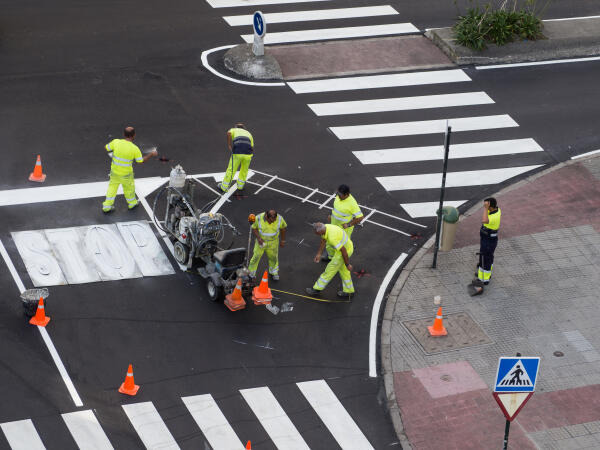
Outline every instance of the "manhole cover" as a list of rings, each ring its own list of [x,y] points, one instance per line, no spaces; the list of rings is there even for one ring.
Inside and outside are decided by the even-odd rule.
[[[403,322],[404,325],[422,347],[425,353],[430,354],[441,353],[474,346],[493,343],[490,339],[476,322],[472,319],[468,313],[462,312],[463,313],[450,314],[444,316],[444,325],[448,332],[448,336],[436,337],[430,337],[426,326],[431,326],[435,317],[433,314],[431,317]]]
[[[560,351],[556,351],[552,354],[557,357],[561,357],[564,356],[564,353]]]

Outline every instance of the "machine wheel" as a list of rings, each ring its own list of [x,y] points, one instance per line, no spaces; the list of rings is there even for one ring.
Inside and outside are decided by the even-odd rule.
[[[189,249],[187,245],[177,241],[174,245],[174,256],[177,262],[183,265],[186,265],[188,261],[189,253]]]
[[[212,279],[208,279],[206,283],[207,292],[209,296],[209,298],[213,301],[219,301],[223,299],[224,295],[223,287],[221,286],[217,286]]]

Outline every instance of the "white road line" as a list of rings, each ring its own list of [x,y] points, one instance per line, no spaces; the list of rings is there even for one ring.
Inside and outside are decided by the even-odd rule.
[[[592,151],[581,154],[571,157],[571,159],[577,159],[600,153],[600,149],[598,150]]]
[[[288,12],[276,13],[268,13],[264,14],[265,20],[267,24],[309,21],[365,17],[370,17],[392,15],[399,14],[391,5],[383,5],[381,6],[343,8],[316,10],[309,10]],[[223,19],[231,26],[251,26],[253,22],[253,14],[246,15],[224,16]]]
[[[336,197],[337,193],[334,192],[334,193],[329,196],[319,207],[318,209],[321,209],[327,205],[330,201]]]
[[[213,206],[209,212],[214,214],[218,212],[221,207],[225,204],[237,189],[237,178],[232,178],[232,185],[226,193],[224,193],[214,206]],[[253,174],[252,170],[248,170],[246,181],[252,179]]]
[[[62,414],[62,417],[78,447],[81,450],[112,450],[113,448],[92,410],[84,410],[70,413]]]
[[[544,22],[565,21],[576,20],[580,20],[591,19],[600,18],[600,16],[596,15],[597,16],[583,16],[566,18],[550,19],[546,19],[542,21]]]
[[[542,147],[538,145],[535,139],[528,138],[521,139],[481,142],[461,144],[451,144],[449,154],[450,159],[482,157],[500,155],[505,155],[544,151]],[[374,150],[354,151],[353,153],[363,165],[376,164],[399,163],[421,161],[440,160],[444,158],[444,145],[434,146],[414,147]]]
[[[12,450],[45,450],[45,447],[34,426],[32,421],[29,419],[22,420],[4,423],[0,424],[0,426]]]
[[[264,37],[264,44],[276,44],[298,42],[304,42],[324,40],[345,39],[363,37],[391,35],[396,35],[412,33],[417,33],[420,31],[410,23],[398,23],[392,24],[335,28],[317,29],[268,33]],[[248,43],[252,43],[254,38],[252,34],[240,36]]]
[[[380,137],[401,136],[425,134],[444,133],[447,121],[453,132],[512,127],[516,127],[519,125],[508,115],[498,115],[470,117],[408,122],[388,123],[350,126],[330,127],[330,129],[340,140],[353,139],[360,139]]]
[[[288,86],[297,94],[354,90],[410,86],[471,81],[468,75],[461,69],[417,72],[397,74],[375,75],[335,78],[316,80],[288,82]]]
[[[152,402],[144,402],[140,403],[121,405],[146,448],[151,449],[180,449]]]
[[[257,195],[261,190],[265,188],[279,177],[276,175],[275,175],[269,179],[265,184],[256,191],[255,190],[254,195]]]
[[[536,169],[542,165],[531,165],[529,166],[511,167],[496,169],[490,169],[470,171],[454,172],[448,172],[446,180],[446,188],[454,187],[473,186],[497,184],[521,174]],[[442,173],[430,173],[428,174],[412,175],[377,177],[376,178],[387,191],[418,189],[439,189],[442,178]]]
[[[15,282],[20,293],[26,292],[26,289],[10,257],[4,245],[0,239],[0,252]]]
[[[410,216],[414,218],[425,217],[431,217],[436,216],[436,212],[439,206],[439,201],[434,202],[406,203],[400,205]],[[444,201],[444,206],[452,206],[457,208],[469,200],[460,200],[458,201]]]
[[[474,67],[478,70],[501,69],[503,68],[520,67],[557,64],[569,63],[584,62],[595,61],[600,60],[600,57],[597,56],[595,57],[576,58],[570,59],[565,59],[545,61],[531,62],[522,63],[504,64],[494,65],[478,66]]]
[[[309,450],[308,446],[268,387],[261,387],[257,388],[240,390],[240,392],[277,448],[281,450]]]
[[[207,0],[210,6],[214,8],[235,7],[257,6],[264,5],[289,4],[298,3],[314,2],[321,1],[329,1],[327,0]]]
[[[381,283],[373,305],[370,324],[369,345],[369,377],[377,377],[376,363],[377,347],[377,331],[381,306],[385,292],[395,273],[407,257],[407,253],[402,253],[392,265]]]
[[[213,398],[210,394],[201,395],[186,397],[182,397],[182,400],[209,443],[214,450],[222,450],[243,449],[244,446],[236,434]]]
[[[317,116],[324,116],[358,114],[424,109],[489,104],[495,103],[485,92],[470,92],[468,93],[461,93],[407,97],[364,100],[308,104],[309,106]]]
[[[374,449],[349,414],[337,398],[325,380],[317,380],[314,381],[296,383],[307,400],[319,416],[343,450],[363,450]]]

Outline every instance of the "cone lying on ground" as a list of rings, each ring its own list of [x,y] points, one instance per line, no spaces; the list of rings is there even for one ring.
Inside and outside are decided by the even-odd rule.
[[[45,315],[45,309],[43,299],[44,298],[40,297],[37,308],[35,316],[30,319],[29,324],[45,327],[49,322],[51,320],[50,317]]]
[[[244,309],[246,305],[246,303],[242,296],[242,282],[241,278],[238,278],[236,285],[232,293],[227,295],[226,296],[224,303],[232,312],[237,310]]]
[[[266,304],[270,304],[272,299],[271,291],[268,286],[268,273],[269,272],[265,271],[262,278],[261,282],[259,286],[254,288],[252,294],[252,299],[256,305]]]
[[[44,182],[47,176],[43,173],[41,161],[41,156],[37,154],[37,160],[34,167],[34,171],[30,174],[29,179],[31,181],[40,182]]]
[[[139,385],[135,385],[133,373],[132,364],[129,364],[128,370],[126,376],[124,383],[123,382],[118,390],[118,392],[129,395],[134,396],[136,395],[140,387]]]
[[[439,307],[434,322],[433,326],[427,326],[428,330],[431,336],[444,336],[448,334],[447,331],[443,325],[442,311],[442,307]]]

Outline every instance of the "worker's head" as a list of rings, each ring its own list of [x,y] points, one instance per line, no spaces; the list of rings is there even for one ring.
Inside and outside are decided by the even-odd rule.
[[[247,129],[246,128],[246,127],[243,123],[239,122],[240,123],[236,123],[235,128]]]
[[[264,215],[265,218],[268,223],[274,223],[277,219],[277,212],[273,209],[269,210],[267,210]]]
[[[319,222],[313,224],[313,229],[316,235],[321,235],[325,234],[326,230],[326,228],[324,224]]]
[[[337,194],[340,199],[341,200],[345,200],[350,194],[350,190],[349,186],[345,185],[346,184],[341,184],[338,188]]]
[[[484,200],[484,202],[486,202],[489,204],[489,208],[493,210],[497,209],[497,200],[493,197],[489,197]]]
[[[134,127],[129,126],[124,128],[124,137],[129,140],[133,140],[135,137],[135,131]]]

